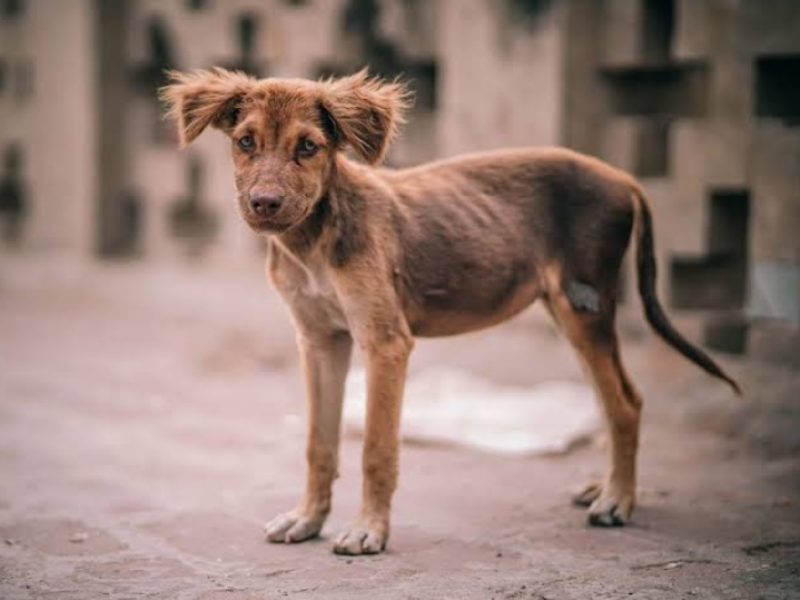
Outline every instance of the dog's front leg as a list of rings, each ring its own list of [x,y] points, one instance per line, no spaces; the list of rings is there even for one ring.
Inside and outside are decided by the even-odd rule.
[[[399,462],[400,422],[402,399],[408,360],[414,341],[409,333],[397,332],[378,340],[371,340],[363,345],[366,352],[368,388],[366,423],[362,461],[363,479],[361,512],[355,523],[335,540],[334,551],[340,554],[372,554],[380,552],[385,548],[389,534],[391,500],[397,485]]]
[[[306,380],[308,408],[307,462],[308,466],[305,496],[299,505],[293,510],[278,516],[266,525],[266,538],[273,542],[298,542],[314,537],[320,533],[331,507],[332,485],[337,475],[339,444],[344,387],[352,350],[352,338],[346,333],[321,337],[299,336],[299,343]]]

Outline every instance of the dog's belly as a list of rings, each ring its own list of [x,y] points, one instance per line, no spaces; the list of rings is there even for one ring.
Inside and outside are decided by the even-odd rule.
[[[520,281],[508,281],[506,287],[498,289],[495,294],[475,294],[475,289],[459,289],[439,290],[435,293],[423,294],[422,301],[407,307],[406,316],[413,334],[420,337],[435,337],[455,335],[489,327],[511,318],[529,306],[539,297],[541,290],[536,280],[532,278],[527,278]]]

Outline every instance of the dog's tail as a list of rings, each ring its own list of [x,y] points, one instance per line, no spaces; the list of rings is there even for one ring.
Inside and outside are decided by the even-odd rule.
[[[710,374],[727,382],[738,395],[742,394],[739,384],[732,378],[705,352],[684,338],[671,323],[659,301],[656,290],[657,267],[654,252],[654,240],[652,218],[647,199],[641,187],[637,183],[634,187],[636,257],[639,291],[647,321],[656,333],[665,341],[685,357],[693,362]]]

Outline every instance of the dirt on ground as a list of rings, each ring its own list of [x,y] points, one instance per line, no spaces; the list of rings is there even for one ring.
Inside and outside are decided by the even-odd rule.
[[[30,255],[0,259],[0,599],[123,598],[242,600],[269,598],[489,599],[718,598],[800,599],[800,374],[791,368],[720,357],[747,389],[742,401],[656,341],[634,309],[622,316],[626,361],[645,398],[638,506],[630,527],[609,529],[589,528],[583,511],[570,505],[570,492],[603,473],[602,439],[553,457],[499,457],[467,449],[404,445],[389,551],[374,557],[341,557],[331,553],[331,537],[356,516],[361,487],[359,439],[345,438],[332,515],[321,539],[297,545],[266,544],[262,524],[297,501],[304,482],[304,397],[292,330],[286,313],[255,262],[238,267],[74,262]],[[461,368],[500,384],[531,385],[553,378],[581,379],[573,354],[536,309],[513,322],[478,334],[417,343],[411,370],[440,365]]]

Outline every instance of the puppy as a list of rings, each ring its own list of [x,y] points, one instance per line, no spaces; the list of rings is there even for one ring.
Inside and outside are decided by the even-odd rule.
[[[177,122],[182,146],[190,143],[210,125],[230,138],[239,206],[246,224],[269,239],[268,276],[290,309],[304,366],[309,414],[306,491],[297,507],[267,523],[266,538],[273,542],[299,542],[319,535],[331,507],[331,490],[337,471],[343,392],[354,340],[366,355],[368,394],[363,460],[362,506],[357,521],[334,541],[334,552],[346,554],[381,553],[389,538],[391,500],[397,485],[401,403],[409,356],[416,336],[445,336],[481,329],[509,319],[540,298],[579,355],[593,381],[608,424],[611,456],[604,481],[589,485],[574,501],[588,506],[590,524],[621,525],[628,521],[635,503],[637,451],[642,400],[622,365],[614,323],[620,263],[634,233],[640,294],[648,322],[658,334],[684,356],[739,391],[738,386],[707,354],[683,338],[671,325],[656,297],[652,218],[642,189],[632,177],[599,161],[564,149],[546,148],[506,150],[466,156],[399,171],[379,167],[411,101],[405,86],[369,78],[366,71],[335,80],[255,79],[241,73],[215,70],[171,74],[172,83],[160,92]]]

